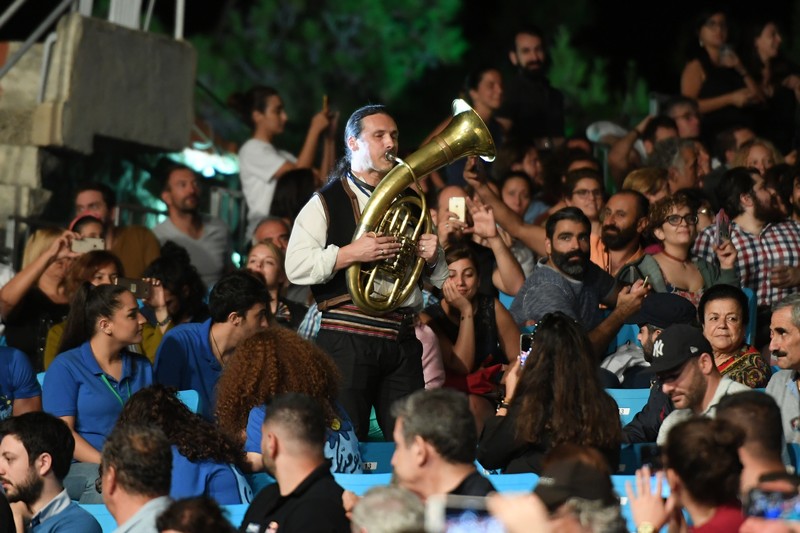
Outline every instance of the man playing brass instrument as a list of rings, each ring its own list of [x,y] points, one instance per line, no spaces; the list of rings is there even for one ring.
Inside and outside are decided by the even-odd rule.
[[[421,361],[422,347],[415,335],[413,317],[423,304],[421,291],[417,287],[397,310],[379,317],[367,315],[353,304],[346,285],[345,270],[354,263],[377,261],[395,257],[401,246],[394,236],[384,236],[369,232],[351,242],[359,219],[375,187],[396,164],[392,161],[398,150],[398,132],[396,124],[383,105],[369,105],[356,110],[348,120],[345,131],[346,155],[334,171],[328,184],[307,203],[296,218],[286,254],[286,272],[291,283],[310,286],[323,317],[317,343],[331,355],[342,374],[339,401],[351,417],[359,439],[364,440],[368,434],[370,409],[375,406],[378,422],[385,436],[391,440],[394,423],[390,410],[393,402],[424,386]],[[424,273],[433,284],[440,287],[449,274],[436,234],[421,234],[416,247],[416,255],[426,261]]]

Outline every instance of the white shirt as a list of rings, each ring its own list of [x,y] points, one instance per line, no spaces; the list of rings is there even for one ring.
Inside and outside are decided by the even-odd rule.
[[[257,139],[250,139],[242,145],[239,151],[240,181],[248,209],[247,218],[248,222],[247,235],[252,235],[258,222],[269,214],[278,179],[274,175],[287,162],[296,163],[296,158],[291,154],[283,150],[278,149],[271,144]]]
[[[295,220],[287,249],[285,267],[290,282],[299,285],[316,285],[325,283],[331,280],[335,273],[334,268],[340,247],[333,244],[326,247],[328,223],[320,195],[314,195],[302,209]],[[443,250],[439,246],[439,255],[433,272],[429,277],[430,282],[439,288],[449,276]],[[362,213],[369,199],[368,194],[353,185],[349,178],[343,182],[355,195],[358,201],[359,209]],[[401,306],[421,310],[423,301],[421,292],[417,287]]]

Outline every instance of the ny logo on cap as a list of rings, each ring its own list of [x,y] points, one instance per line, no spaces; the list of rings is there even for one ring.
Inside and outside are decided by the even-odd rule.
[[[659,358],[659,357],[663,356],[663,340],[659,339],[655,341],[653,349],[653,358]]]

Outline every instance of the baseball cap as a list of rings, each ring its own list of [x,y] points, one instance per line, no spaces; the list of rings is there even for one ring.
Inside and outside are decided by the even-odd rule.
[[[697,310],[694,305],[685,298],[676,294],[668,293],[650,293],[643,301],[641,309],[626,320],[626,324],[634,324],[639,325],[648,324],[660,329],[664,329],[674,324],[692,324],[697,322]]]
[[[619,500],[612,486],[610,476],[583,462],[574,459],[556,462],[544,469],[535,488],[534,492],[542,501],[551,512],[571,498],[579,498],[592,501],[600,501],[607,505],[619,504]]]
[[[655,342],[653,348],[653,358],[650,369],[656,374],[677,368],[693,357],[698,357],[704,353],[713,354],[712,347],[699,329],[686,324],[675,324],[664,329]]]

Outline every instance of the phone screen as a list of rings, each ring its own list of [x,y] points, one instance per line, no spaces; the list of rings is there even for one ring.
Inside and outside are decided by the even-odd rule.
[[[425,530],[429,532],[468,533],[505,533],[505,529],[499,521],[487,512],[485,497],[469,496],[435,495],[427,500],[425,511]]]
[[[504,533],[505,530],[500,522],[485,510],[467,509],[447,508],[445,514],[445,531],[449,533],[461,532],[488,533]]]
[[[800,520],[800,495],[795,492],[765,491],[756,488],[749,492],[745,502],[745,515],[765,518],[770,519],[793,520]]]
[[[724,209],[720,209],[715,218],[717,233],[716,231],[717,238],[716,243],[719,247],[731,238],[731,226],[730,219],[725,212]]]
[[[520,334],[520,365],[524,366],[527,359],[530,353],[532,347],[534,335],[532,333]]]

